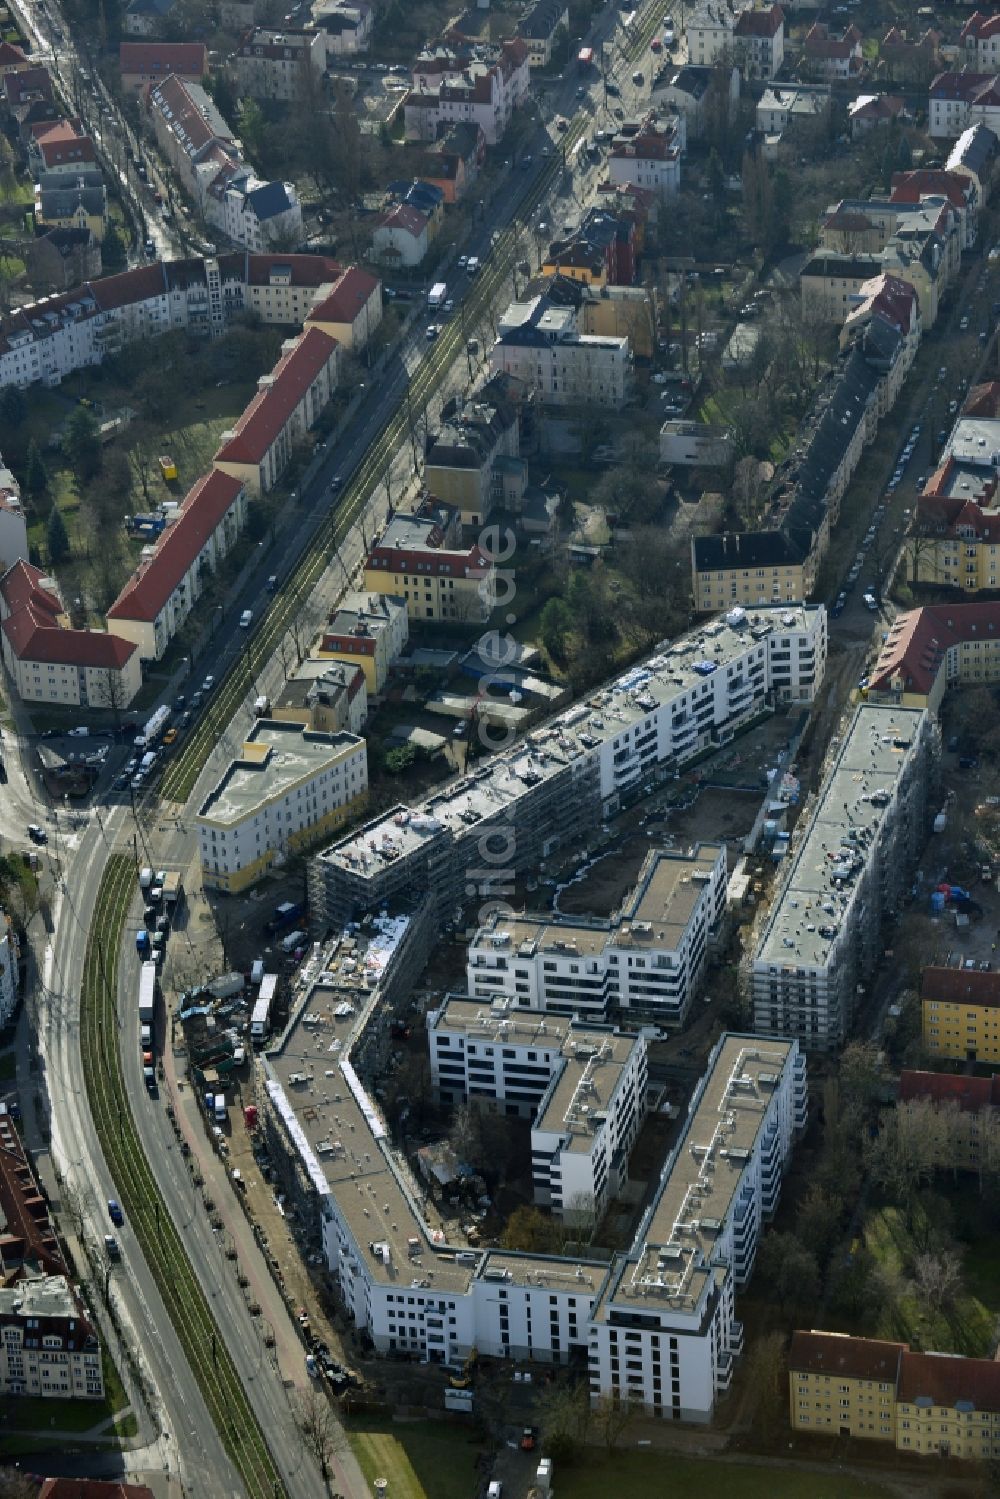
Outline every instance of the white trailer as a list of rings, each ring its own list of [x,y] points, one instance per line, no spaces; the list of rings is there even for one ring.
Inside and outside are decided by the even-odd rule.
[[[154,1018],[157,976],[157,967],[155,962],[148,960],[142,963],[140,968],[139,989],[139,1019],[141,1024],[151,1024]]]
[[[438,282],[433,285],[429,291],[427,301],[430,308],[434,309],[442,307],[447,298],[447,286],[445,282]]]
[[[251,1017],[251,1040],[255,1045],[261,1043],[266,1037],[269,1028],[271,1011],[276,994],[278,978],[273,974],[265,974],[261,982],[258,998],[254,1006]]]
[[[165,729],[170,719],[171,709],[166,705],[162,705],[153,714],[146,723],[142,731],[136,738],[134,742],[136,748],[149,748],[156,742]]]

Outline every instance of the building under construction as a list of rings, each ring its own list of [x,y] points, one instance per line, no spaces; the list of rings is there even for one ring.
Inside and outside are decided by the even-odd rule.
[[[882,925],[897,911],[910,886],[913,870],[928,831],[928,814],[940,735],[934,715],[924,710],[862,704],[827,769],[814,804],[796,833],[787,871],[758,936],[746,978],[752,999],[754,1027],[759,1034],[797,1036],[810,1050],[837,1051],[844,1043],[859,997],[883,950]]]

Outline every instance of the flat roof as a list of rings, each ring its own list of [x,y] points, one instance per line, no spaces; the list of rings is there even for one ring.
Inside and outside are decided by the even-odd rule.
[[[662,642],[649,657],[525,736],[524,742],[484,763],[478,770],[444,787],[414,808],[398,805],[323,851],[317,858],[367,874],[421,847],[450,827],[453,831],[495,817],[522,795],[526,786],[551,777],[573,759],[618,736],[705,679],[707,666],[719,670],[771,636],[786,631],[806,631],[822,607],[798,604],[761,607],[716,617],[677,639]]]
[[[239,823],[252,811],[337,763],[348,753],[364,745],[364,740],[345,732],[331,734],[310,730],[299,724],[261,718],[256,722],[242,749],[202,804],[197,816],[217,825]]]
[[[562,1062],[555,1065],[550,1082],[541,1100],[532,1127],[567,1137],[566,1146],[571,1152],[587,1152],[624,1069],[640,1038],[616,1031],[612,1027],[583,1020],[521,1011],[506,1000],[486,1001],[447,996],[438,1010],[434,1027],[494,1040],[498,1044],[542,1045],[560,1050]]]
[[[609,1272],[609,1265],[602,1261],[571,1260],[562,1256],[524,1253],[516,1251],[490,1250],[485,1256],[476,1275],[477,1280],[502,1279],[524,1285],[536,1285],[541,1288],[597,1298]]]
[[[754,959],[756,965],[822,966],[827,960],[857,876],[868,857],[868,851],[919,730],[924,709],[866,704],[860,706],[825,778],[808,827],[795,852],[787,878],[771,910]]]
[[[711,1067],[702,1081],[636,1249],[618,1267],[594,1316],[605,1320],[610,1302],[661,1304],[673,1310],[695,1311],[707,1280],[719,1269],[710,1264],[719,1230],[726,1219],[745,1166],[752,1153],[773,1091],[796,1044],[792,1041],[730,1034],[721,1039]]]
[[[373,1243],[388,1246],[388,1259],[369,1254],[369,1269],[376,1280],[403,1285],[428,1277],[435,1289],[463,1293],[467,1290],[475,1264],[461,1265],[446,1253],[436,1253],[428,1241],[425,1226],[388,1157],[384,1122],[350,1064],[349,1051],[360,1030],[378,981],[407,927],[407,917],[376,918],[374,941],[366,943],[357,935],[342,935],[324,955],[324,969],[308,989],[281,1040],[264,1054],[270,1097],[282,1115],[318,1191],[332,1193],[362,1253]]]

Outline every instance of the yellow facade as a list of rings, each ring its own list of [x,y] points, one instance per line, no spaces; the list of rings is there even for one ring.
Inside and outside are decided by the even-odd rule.
[[[435,573],[391,573],[383,569],[365,567],[363,587],[371,592],[392,594],[405,599],[409,619],[425,622],[485,622],[491,612],[493,592],[492,568],[488,577],[441,576]]]
[[[289,852],[303,852],[324,840],[363,812],[368,802],[368,794],[367,790],[344,804],[332,809],[326,816],[310,826],[288,836],[287,844]],[[237,894],[251,887],[271,869],[279,855],[279,850],[268,848],[258,859],[236,871],[228,873],[210,871],[202,864],[203,885],[230,894]]]
[[[790,1389],[790,1422],[793,1429],[809,1433],[844,1435],[860,1439],[890,1441],[894,1439],[896,1420],[895,1386],[890,1382],[851,1377],[838,1373],[818,1374],[792,1370],[789,1375]]]
[[[693,568],[693,587],[696,610],[700,612],[716,612],[738,605],[750,607],[772,604],[804,601],[811,590],[813,581],[811,563],[759,569],[730,569],[700,572]]]
[[[968,592],[997,589],[1000,585],[1000,544],[971,538],[912,535],[906,541],[906,581],[956,587]],[[991,512],[984,512],[984,519],[988,518]]]
[[[924,997],[922,1001],[922,1034],[924,1047],[930,1055],[962,1061],[971,1060],[986,1063],[1000,1063],[1000,1006],[972,1003],[965,1001],[956,1003]]]
[[[1000,1414],[981,1410],[961,1411],[949,1406],[935,1406],[898,1401],[897,1406],[896,1445],[899,1450],[977,1460],[990,1459],[1000,1451]]]

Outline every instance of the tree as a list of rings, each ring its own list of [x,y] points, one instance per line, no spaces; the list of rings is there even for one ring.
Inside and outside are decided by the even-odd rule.
[[[962,1277],[961,1260],[957,1249],[953,1248],[949,1251],[938,1254],[925,1253],[917,1256],[914,1262],[914,1282],[918,1292],[936,1311],[955,1304],[962,1292]]]
[[[718,213],[724,211],[727,197],[726,176],[724,165],[718,151],[712,146],[706,166],[706,186]]]
[[[29,494],[36,496],[44,492],[48,485],[48,476],[38,448],[33,438],[28,447],[25,475],[25,486]]]
[[[536,1207],[523,1205],[512,1212],[501,1234],[501,1243],[504,1248],[530,1253],[558,1253],[562,1245],[562,1236],[559,1226],[554,1219]]]
[[[324,1481],[328,1478],[330,1465],[337,1454],[345,1449],[345,1438],[343,1430],[335,1418],[328,1396],[315,1384],[296,1394],[296,1420],[305,1445],[319,1464]]]
[[[396,775],[401,774],[411,767],[415,763],[417,756],[416,748],[413,744],[407,743],[386,752],[383,762],[385,770],[390,774]]]
[[[796,1233],[806,1250],[813,1255],[820,1266],[825,1264],[836,1235],[844,1209],[844,1198],[834,1196],[815,1180],[810,1185],[796,1215]]]
[[[838,1072],[840,1115],[847,1123],[860,1129],[870,1117],[883,1084],[883,1078],[878,1048],[874,1042],[851,1042],[842,1053]]]
[[[92,705],[109,710],[112,714],[116,727],[120,726],[123,712],[127,707],[129,701],[122,673],[116,669],[108,668],[101,671],[97,680],[92,689],[93,695],[91,699]]]
[[[77,406],[66,422],[62,440],[63,451],[79,479],[86,481],[94,477],[100,468],[102,455],[99,424],[93,414],[87,407]]]
[[[548,600],[540,615],[540,634],[542,642],[551,657],[561,664],[565,659],[566,640],[573,624],[573,617],[564,600],[557,597]]]
[[[775,1331],[758,1338],[751,1344],[746,1363],[746,1382],[747,1398],[751,1411],[751,1423],[756,1430],[767,1436],[774,1432],[785,1417],[787,1378],[785,1367],[785,1341],[783,1333]]]
[[[634,1421],[639,1412],[637,1407],[632,1401],[620,1399],[617,1394],[608,1393],[600,1396],[593,1409],[593,1422],[610,1456],[617,1451],[628,1428]]]
[[[768,1287],[783,1311],[812,1306],[818,1298],[820,1287],[819,1271],[815,1255],[808,1250],[793,1233],[773,1231],[766,1235],[758,1253],[758,1283]]]
[[[542,1441],[545,1452],[558,1464],[571,1464],[585,1443],[592,1416],[588,1390],[583,1384],[572,1385],[556,1383],[547,1388],[539,1400],[537,1410]]]
[[[23,391],[15,385],[9,385],[0,390],[0,421],[15,427],[24,422],[27,416],[27,402]]]
[[[53,566],[57,565],[69,555],[71,549],[68,535],[63,517],[57,505],[53,504],[50,510],[47,525],[47,547],[50,562]]]

